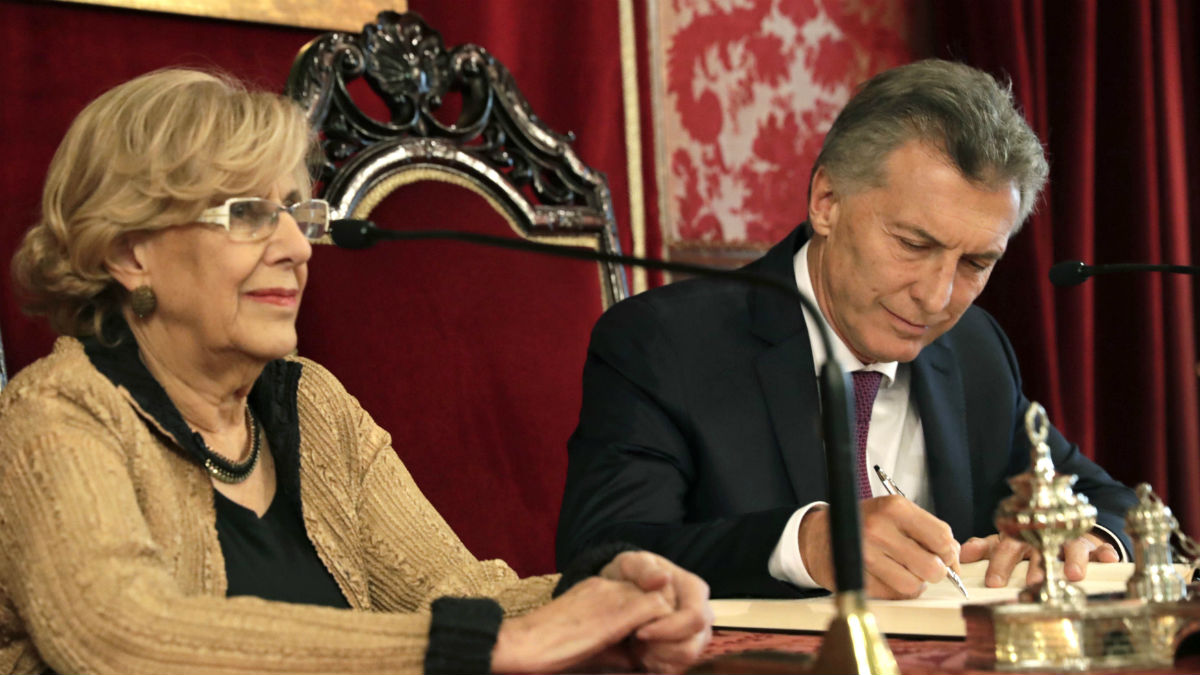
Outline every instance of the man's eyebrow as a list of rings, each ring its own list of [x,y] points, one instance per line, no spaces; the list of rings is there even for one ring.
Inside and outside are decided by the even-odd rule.
[[[919,226],[913,224],[901,222],[897,222],[896,226],[901,229],[906,230],[908,234],[918,237],[928,244],[942,248],[947,246],[930,233]],[[1001,259],[1005,255],[1003,251],[990,250],[972,253],[968,252],[965,256],[975,260],[991,262],[995,262]]]
[[[983,252],[966,254],[969,257],[978,260],[990,262],[997,262],[1003,257],[1004,253],[1001,251],[985,251]]]
[[[285,201],[294,203],[300,201],[301,194],[298,189],[294,189],[288,193],[284,198]]]
[[[902,222],[895,223],[897,228],[905,230],[908,235],[922,239],[924,243],[939,247],[945,248],[945,244],[939,240],[934,236],[919,226],[913,224]]]

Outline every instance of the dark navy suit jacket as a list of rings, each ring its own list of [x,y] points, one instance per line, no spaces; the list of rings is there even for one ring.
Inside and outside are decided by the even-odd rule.
[[[772,289],[717,279],[695,279],[652,290],[617,304],[602,316],[593,331],[583,378],[583,401],[579,425],[569,441],[569,467],[556,544],[559,568],[589,546],[612,540],[626,541],[661,554],[705,578],[715,596],[793,596],[807,593],[770,577],[766,565],[789,517],[801,505],[828,498],[825,455],[820,437],[818,392],[806,325],[797,301]],[[911,364],[911,391],[922,419],[929,485],[938,517],[949,524],[958,540],[995,533],[992,515],[999,501],[1011,493],[1005,479],[1028,468],[1029,446],[1022,419],[1028,406],[1012,347],[992,316],[973,306],[950,331],[926,347]],[[1076,491],[1087,495],[1100,512],[1099,523],[1123,537],[1123,515],[1136,498],[1053,429],[1048,439],[1058,471],[1079,475]],[[746,269],[794,284],[793,256],[809,235],[803,225]]]

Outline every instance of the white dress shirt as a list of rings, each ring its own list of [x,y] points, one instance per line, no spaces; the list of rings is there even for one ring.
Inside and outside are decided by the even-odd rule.
[[[933,502],[929,491],[925,459],[925,444],[918,410],[910,399],[910,365],[897,362],[862,364],[829,325],[824,313],[818,318],[832,336],[835,359],[848,371],[876,371],[884,374],[872,409],[866,449],[866,463],[873,497],[888,494],[871,468],[877,464],[889,475],[911,500],[927,510],[932,510]],[[769,573],[775,578],[805,588],[819,587],[808,573],[798,548],[798,533],[800,522],[808,510],[826,502],[813,502],[797,510],[789,520],[769,560]],[[807,299],[817,304],[809,269],[807,254],[810,243],[806,243],[794,256],[795,277],[799,292]],[[817,326],[807,314],[806,322],[813,358],[814,373],[819,372],[827,359]]]

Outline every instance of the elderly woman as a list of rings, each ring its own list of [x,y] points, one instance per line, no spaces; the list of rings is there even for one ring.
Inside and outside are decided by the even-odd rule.
[[[51,353],[16,376],[0,397],[0,672],[397,672],[555,671],[565,668],[636,667],[678,671],[695,658],[709,636],[707,589],[699,579],[648,552],[592,550],[566,576],[519,579],[503,562],[475,560],[422,495],[390,446],[390,438],[323,367],[289,355],[297,345],[295,323],[307,278],[311,244],[328,226],[328,206],[311,198],[305,159],[311,140],[302,112],[288,100],[197,71],[165,70],[143,76],[103,94],[76,118],[48,169],[41,221],[29,231],[14,260],[15,277],[28,293],[30,311],[45,315],[61,336]]]

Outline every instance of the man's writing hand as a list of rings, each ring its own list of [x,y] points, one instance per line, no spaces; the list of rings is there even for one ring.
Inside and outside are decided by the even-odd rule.
[[[861,501],[866,594],[871,597],[890,599],[912,598],[918,596],[928,584],[945,579],[947,568],[958,569],[959,547],[948,525],[903,497],[897,496],[884,496]],[[810,575],[822,587],[833,590],[835,581],[831,551],[828,512],[823,509],[812,509],[805,516],[798,531],[801,557]]]

